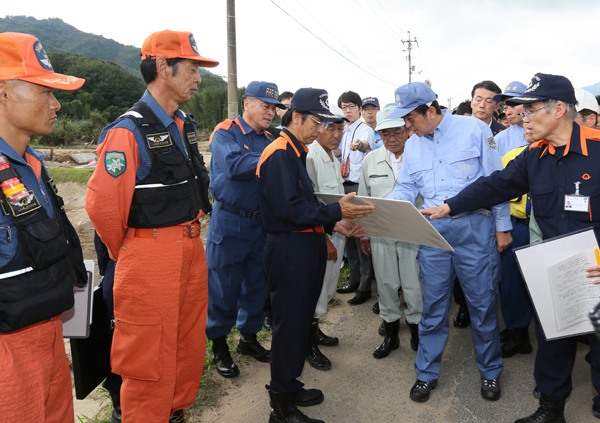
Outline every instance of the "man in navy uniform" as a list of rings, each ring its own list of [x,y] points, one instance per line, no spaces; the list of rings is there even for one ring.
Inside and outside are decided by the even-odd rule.
[[[577,118],[576,99],[572,83],[566,77],[539,73],[533,78],[524,94],[507,100],[508,105],[522,104],[526,107],[523,113],[525,130],[536,142],[509,163],[504,170],[480,179],[440,206],[422,211],[433,219],[439,219],[448,214],[456,215],[478,207],[487,207],[531,192],[534,216],[545,239],[563,235],[585,228],[594,227],[596,239],[600,239],[600,193],[597,182],[600,178],[600,131],[580,126],[573,121]],[[547,341],[538,323],[536,330],[538,343],[534,374],[541,397],[539,409],[531,416],[520,419],[514,423],[565,423],[564,414],[565,401],[572,389],[571,373],[574,363],[577,344],[572,337]],[[596,392],[600,394],[600,341],[592,334],[587,336],[590,345],[591,357],[592,382]],[[577,191],[582,196],[590,197],[586,208],[567,208],[566,204]],[[600,278],[600,265],[587,268],[588,278]],[[600,419],[600,395],[595,395],[593,402],[593,414]]]
[[[237,325],[240,335],[237,351],[242,354],[249,355],[261,362],[270,362],[269,352],[260,345],[256,336],[262,326],[266,285],[262,261],[265,237],[261,223],[256,190],[256,169],[262,150],[274,140],[267,131],[275,114],[276,108],[285,109],[285,105],[278,101],[278,85],[262,81],[249,82],[242,100],[244,112],[234,120],[226,120],[217,126],[210,139],[210,147],[212,152],[210,189],[214,202],[207,235],[206,253],[207,257],[209,292],[208,316],[206,331],[207,338],[212,341],[213,361],[219,374],[227,378],[239,375],[239,369],[232,359],[226,339],[233,326]]]
[[[337,202],[327,205],[319,202],[314,194],[313,186],[306,169],[307,144],[312,143],[329,123],[340,119],[328,110],[328,94],[324,89],[301,88],[295,93],[288,111],[283,118],[281,136],[264,150],[256,171],[258,178],[258,196],[261,214],[261,221],[268,235],[264,253],[264,265],[270,288],[274,327],[271,350],[271,381],[268,387],[272,408],[269,423],[324,423],[320,420],[310,419],[298,410],[297,406],[319,405],[325,398],[319,389],[303,389],[303,383],[297,380],[303,369],[311,322],[321,290],[327,261],[327,248],[324,233],[339,232],[347,236],[361,235],[359,225],[353,228],[341,218],[359,218],[372,211],[374,207],[353,205],[348,201],[356,194],[350,193]]]

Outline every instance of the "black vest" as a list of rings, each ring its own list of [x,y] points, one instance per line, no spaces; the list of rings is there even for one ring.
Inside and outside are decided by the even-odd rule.
[[[153,228],[173,226],[193,220],[197,217],[200,210],[207,214],[212,210],[208,195],[209,178],[202,154],[198,151],[198,142],[194,125],[189,115],[185,115],[184,138],[187,143],[190,159],[188,160],[172,139],[170,133],[146,104],[140,101],[120,117],[131,119],[141,132],[151,157],[151,170],[148,176],[137,183],[128,219],[128,226],[135,228]]]
[[[88,280],[79,239],[64,210],[62,198],[58,196],[55,186],[42,166],[41,173],[42,179],[46,186],[54,210],[55,218],[50,218],[35,196],[29,201],[23,201],[16,205],[8,202],[4,195],[0,193],[0,202],[3,212],[10,217],[16,229],[16,234],[6,233],[12,237],[12,242],[18,242],[15,256],[5,265],[0,268],[0,332],[14,331],[56,316],[72,307],[74,303],[73,286],[84,286]],[[0,182],[20,176],[16,168],[11,168],[0,171]]]

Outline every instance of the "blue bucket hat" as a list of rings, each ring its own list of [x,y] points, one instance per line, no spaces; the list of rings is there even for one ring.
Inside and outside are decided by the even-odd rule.
[[[430,106],[432,102],[437,100],[436,94],[434,92],[428,85],[422,82],[412,82],[399,87],[395,90],[395,99],[396,109],[391,112],[386,118],[391,119],[402,118],[407,115],[421,105],[426,105]]]
[[[244,95],[254,97],[271,104],[275,104],[278,108],[283,109],[287,109],[287,106],[279,102],[277,99],[279,95],[278,88],[276,84],[264,81],[251,81],[246,88]]]

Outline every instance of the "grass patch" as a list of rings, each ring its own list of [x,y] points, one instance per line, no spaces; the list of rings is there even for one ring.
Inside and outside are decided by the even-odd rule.
[[[348,284],[349,282],[350,273],[350,269],[348,265],[346,263],[341,269],[338,281],[338,287],[342,287]]]
[[[95,169],[86,169],[64,168],[53,168],[48,170],[50,175],[53,179],[55,183],[73,182],[83,186],[87,185],[88,180],[90,179]]]
[[[328,303],[328,308],[333,308],[337,307],[341,305],[341,300],[337,298],[331,298],[331,299]]]

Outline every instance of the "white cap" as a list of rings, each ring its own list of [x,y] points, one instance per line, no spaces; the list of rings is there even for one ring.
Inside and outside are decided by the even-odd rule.
[[[578,102],[577,111],[581,112],[584,108],[597,114],[599,109],[599,106],[597,101],[593,94],[581,88],[575,88],[575,95]]]

